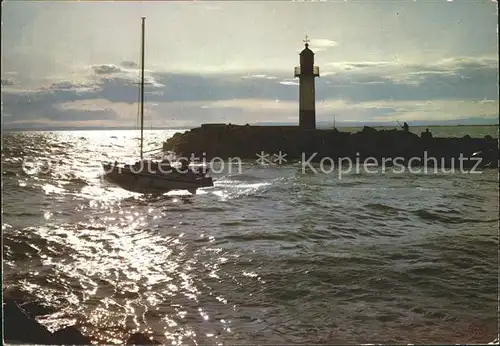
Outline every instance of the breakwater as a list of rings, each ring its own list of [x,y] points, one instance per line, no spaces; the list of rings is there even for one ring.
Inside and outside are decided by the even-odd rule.
[[[287,161],[308,159],[312,162],[320,162],[323,158],[361,160],[372,158],[378,161],[390,158],[400,158],[401,162],[412,165],[422,163],[425,158],[430,165],[447,166],[457,164],[461,160],[464,167],[475,166],[480,157],[480,167],[498,167],[498,140],[489,136],[482,138],[473,138],[468,135],[460,138],[436,138],[429,132],[418,135],[400,130],[378,130],[368,127],[356,133],[342,132],[334,129],[326,130],[305,130],[295,126],[261,126],[214,124],[206,124],[183,133],[178,133],[164,143],[163,151],[173,151],[183,157],[203,157],[210,159],[217,157],[224,159],[238,157],[242,159],[254,159],[262,152],[271,154],[280,153],[286,154]],[[421,160],[410,160],[413,158],[421,158]]]

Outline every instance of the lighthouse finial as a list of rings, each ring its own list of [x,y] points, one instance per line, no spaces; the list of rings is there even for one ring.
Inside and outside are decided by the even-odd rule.
[[[309,42],[310,42],[307,35],[306,35],[304,40],[302,41],[305,42],[305,46],[308,47],[309,46]]]

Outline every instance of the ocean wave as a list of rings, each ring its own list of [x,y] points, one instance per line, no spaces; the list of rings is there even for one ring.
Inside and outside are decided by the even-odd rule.
[[[491,223],[498,222],[498,219],[492,219],[494,218],[486,219],[476,219],[457,216],[448,216],[438,213],[434,212],[424,209],[420,209],[413,212],[417,216],[424,220],[441,222],[447,224],[475,223]],[[456,214],[452,211],[447,211],[447,213]]]

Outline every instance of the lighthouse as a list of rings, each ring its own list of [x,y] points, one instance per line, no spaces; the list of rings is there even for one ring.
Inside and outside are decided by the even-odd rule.
[[[294,75],[299,78],[299,127],[302,129],[316,129],[315,104],[315,77],[319,77],[319,67],[314,65],[314,55],[313,51],[309,49],[309,41],[306,35],[305,41],[305,47],[300,54],[300,66],[295,67]]]

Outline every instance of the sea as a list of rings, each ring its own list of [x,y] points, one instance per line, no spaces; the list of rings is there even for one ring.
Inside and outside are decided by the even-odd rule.
[[[492,341],[498,335],[499,199],[498,169],[472,172],[429,172],[357,171],[338,174],[340,167],[330,172],[303,171],[301,163],[265,164],[250,160],[213,171],[214,187],[200,189],[194,196],[185,191],[173,191],[161,196],[146,196],[129,192],[103,179],[101,161],[131,161],[138,156],[138,131],[19,131],[2,133],[3,297],[38,302],[54,311],[37,319],[53,331],[73,324],[98,343],[123,343],[132,332],[142,332],[162,343],[174,345],[406,343],[479,343]],[[498,127],[431,127],[434,136],[498,136]],[[145,150],[159,148],[176,130],[145,130]],[[426,129],[410,129],[419,133]]]

